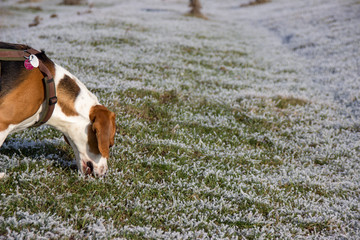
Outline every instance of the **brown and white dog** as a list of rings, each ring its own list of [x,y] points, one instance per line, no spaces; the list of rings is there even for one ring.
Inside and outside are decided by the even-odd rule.
[[[41,62],[47,67],[53,76],[56,87],[56,93],[58,100],[51,117],[46,123],[61,131],[65,136],[65,140],[71,145],[75,152],[77,165],[80,172],[84,174],[92,174],[96,176],[103,176],[106,172],[108,168],[107,161],[109,157],[109,148],[114,144],[115,130],[115,114],[99,103],[97,97],[88,90],[76,77],[60,66],[51,61],[43,52],[36,55]],[[30,127],[39,120],[40,114],[44,107],[44,88],[42,80],[44,76],[37,67],[30,70],[25,69],[24,62],[14,61],[1,61],[0,82],[0,147],[9,134]],[[0,49],[11,49],[24,50],[31,48],[25,45],[13,44],[4,43],[0,42]]]

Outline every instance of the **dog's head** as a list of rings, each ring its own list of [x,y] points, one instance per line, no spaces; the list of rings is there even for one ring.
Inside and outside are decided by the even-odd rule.
[[[99,103],[97,97],[88,90],[84,84],[80,82],[77,78],[60,66],[56,65],[55,80],[57,83],[57,90],[58,102],[55,108],[53,115],[49,120],[48,123],[64,133],[66,142],[71,145],[74,151],[78,168],[81,173],[86,174],[92,174],[96,176],[103,176],[106,172],[108,168],[107,161],[109,157],[110,147],[114,144],[114,140],[116,128],[115,123],[115,114]]]
[[[73,147],[76,157],[78,168],[80,172],[87,175],[92,174],[95,176],[103,176],[106,172],[108,168],[107,164],[107,160],[109,157],[110,147],[114,145],[114,139],[116,130],[115,119],[115,114],[102,105],[96,105],[91,108],[89,114],[89,122],[81,125],[85,127],[80,127],[65,136],[66,142]]]

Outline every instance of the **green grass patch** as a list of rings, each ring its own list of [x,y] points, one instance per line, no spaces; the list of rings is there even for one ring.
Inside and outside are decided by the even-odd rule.
[[[287,97],[278,96],[273,98],[273,99],[276,103],[276,107],[280,108],[281,109],[285,109],[289,107],[290,106],[303,106],[310,103],[307,101],[303,99],[291,97]]]
[[[108,174],[101,178],[80,175],[74,167],[74,151],[63,141],[61,132],[49,127],[32,129],[10,135],[0,151],[1,168],[8,174],[0,183],[0,235],[10,239],[22,236],[45,238],[64,239],[169,239],[173,238],[206,239],[258,239],[331,237],[341,233],[351,238],[351,232],[358,221],[356,173],[360,149],[356,143],[359,127],[338,115],[335,105],[330,107],[292,96],[298,89],[308,96],[307,88],[300,88],[302,64],[289,66],[293,59],[282,61],[279,56],[261,56],[254,40],[245,27],[216,18],[199,23],[197,19],[184,18],[172,10],[150,12],[143,9],[128,8],[141,16],[127,14],[101,16],[105,11],[114,14],[118,3],[110,3],[94,4],[91,14],[85,14],[66,20],[70,25],[65,25],[56,19],[40,23],[31,39],[38,39],[40,44],[56,44],[56,48],[49,55],[84,82],[103,104],[116,113],[117,132],[108,165]],[[60,20],[71,9],[52,4]],[[13,9],[17,16],[33,19],[29,10]],[[5,37],[18,32],[25,34],[21,37],[14,35],[14,39],[26,39],[27,33],[15,27]],[[277,95],[279,88],[290,96]],[[176,25],[170,24],[176,18]]]

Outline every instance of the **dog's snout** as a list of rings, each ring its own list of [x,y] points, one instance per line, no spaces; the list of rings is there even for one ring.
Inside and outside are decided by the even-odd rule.
[[[86,167],[85,174],[89,175],[93,173],[94,167],[91,161],[87,161],[89,162],[86,162]]]
[[[88,161],[86,164],[89,169],[90,167],[90,169],[92,173],[94,168],[92,162]]]
[[[82,161],[82,167],[83,171],[82,172],[86,175],[94,175],[92,176],[98,177],[105,176],[106,173],[108,169],[106,162],[105,164],[99,164],[92,162],[94,161],[89,160],[87,161]]]
[[[103,166],[101,166],[96,170],[98,171],[94,171],[94,174],[97,176],[105,176],[108,168],[107,169],[107,165]]]

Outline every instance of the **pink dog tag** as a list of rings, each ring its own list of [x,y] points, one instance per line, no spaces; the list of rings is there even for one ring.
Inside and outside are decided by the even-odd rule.
[[[25,68],[28,70],[30,70],[34,68],[31,64],[29,60],[30,59],[26,59],[24,63]]]
[[[30,70],[39,66],[39,61],[37,57],[35,55],[31,54],[24,62],[24,65],[27,70]]]

